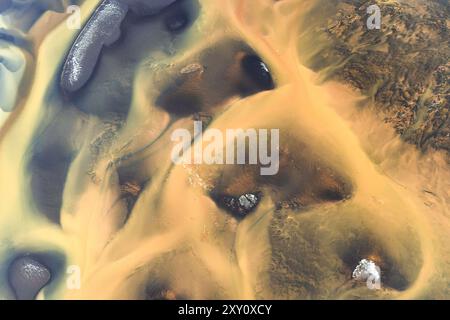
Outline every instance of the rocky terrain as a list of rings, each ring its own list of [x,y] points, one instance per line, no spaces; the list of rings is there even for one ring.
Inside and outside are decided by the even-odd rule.
[[[404,140],[416,145],[424,151],[433,148],[450,152],[450,142],[449,95],[450,47],[449,43],[450,7],[449,2],[444,0],[412,1],[345,0],[341,1],[330,1],[326,4],[320,0],[315,10],[329,8],[325,17],[314,26],[316,34],[325,35],[325,45],[310,59],[309,64],[315,71],[326,72],[327,79],[337,80],[348,84],[370,98],[386,122],[390,123]],[[369,30],[365,24],[370,15],[366,12],[368,6],[377,4],[381,11],[381,30]]]

